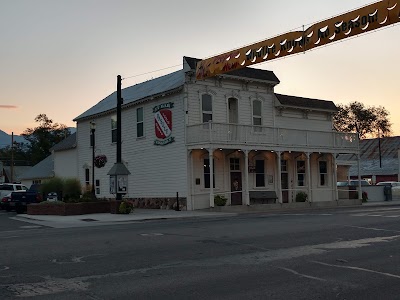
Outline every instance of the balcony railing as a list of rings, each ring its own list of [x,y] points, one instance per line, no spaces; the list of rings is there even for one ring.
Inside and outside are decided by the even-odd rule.
[[[215,144],[252,145],[294,147],[344,149],[354,151],[358,150],[358,139],[357,134],[352,133],[332,132],[290,129],[276,128],[260,126],[241,125],[222,123],[211,123],[207,123],[187,126],[187,145]]]

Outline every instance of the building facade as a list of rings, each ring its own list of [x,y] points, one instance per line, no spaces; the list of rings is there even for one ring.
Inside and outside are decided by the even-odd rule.
[[[194,73],[197,60],[185,57],[182,70],[122,90],[123,103],[121,120],[122,124],[122,161],[130,172],[125,198],[157,201],[160,206],[163,200],[178,196],[184,199],[188,210],[214,207],[214,196],[223,194],[228,200],[226,205],[254,205],[260,203],[294,203],[300,192],[306,193],[309,202],[337,201],[336,156],[340,153],[358,155],[358,139],[355,134],[339,133],[332,130],[332,115],[337,111],[333,102],[276,94],[273,89],[280,82],[273,72],[249,68],[235,71],[202,81],[196,81]],[[77,125],[78,175],[83,184],[93,181],[92,167],[94,156],[103,155],[107,156],[107,164],[101,168],[95,168],[94,173],[96,192],[99,197],[111,198],[115,196],[110,188],[110,178],[107,174],[116,160],[116,93],[113,93],[76,118]],[[91,145],[90,122],[96,124],[94,150]]]

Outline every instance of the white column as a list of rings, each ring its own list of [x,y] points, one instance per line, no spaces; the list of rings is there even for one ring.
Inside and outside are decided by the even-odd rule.
[[[334,153],[332,153],[332,166],[333,170],[332,174],[333,174],[332,182],[333,188],[333,192],[334,200],[339,200],[337,184],[337,171],[336,154]]]
[[[187,153],[187,191],[186,200],[187,210],[194,210],[194,206],[192,194],[193,188],[193,159],[192,150],[188,150]]]
[[[282,195],[282,191],[281,174],[281,152],[279,151],[276,152],[277,158],[277,172],[274,172],[278,175],[276,175],[277,189],[278,202],[282,204],[283,202]]]
[[[308,200],[311,204],[312,200],[312,190],[311,173],[310,155],[310,153],[308,152],[306,153],[307,159],[307,173],[306,171],[307,176],[308,194]]]
[[[362,200],[362,196],[361,183],[361,171],[360,160],[360,156],[359,152],[357,156],[358,172],[358,199]]]
[[[249,152],[248,150],[244,150],[245,160],[245,170],[244,175],[245,173],[245,195],[244,200],[245,205],[249,206],[250,205],[249,190],[249,179],[248,168],[249,170],[248,153]]]
[[[210,200],[210,207],[213,208],[214,206],[214,189],[213,184],[214,180],[213,165],[213,153],[214,149],[210,148],[209,151],[209,159],[210,177],[210,196],[209,194]]]

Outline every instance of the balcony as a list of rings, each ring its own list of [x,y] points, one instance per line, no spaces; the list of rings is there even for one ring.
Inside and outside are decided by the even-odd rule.
[[[276,128],[260,126],[242,125],[223,123],[207,123],[187,126],[187,134],[186,136],[187,146],[202,146],[210,144],[221,145],[240,146],[244,145],[249,146],[260,146],[295,150],[298,149],[310,149],[331,150],[337,152],[341,151],[355,153],[358,151],[358,135],[353,133],[331,132]]]

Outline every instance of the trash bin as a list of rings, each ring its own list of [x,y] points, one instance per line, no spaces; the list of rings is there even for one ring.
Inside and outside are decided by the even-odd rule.
[[[385,185],[384,188],[385,201],[391,201],[392,199],[392,190],[391,185]]]

